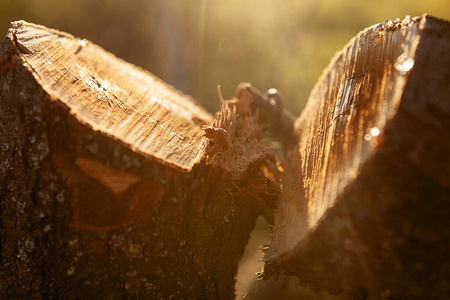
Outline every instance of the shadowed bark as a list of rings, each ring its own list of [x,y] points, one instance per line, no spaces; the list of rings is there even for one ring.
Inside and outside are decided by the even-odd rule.
[[[276,198],[279,193],[277,178],[265,167],[275,161],[271,152],[260,140],[261,127],[254,111],[244,115],[225,102],[213,123],[213,117],[189,97],[175,90],[152,75],[115,57],[89,42],[61,32],[21,21],[13,23],[1,45],[0,113],[1,165],[0,247],[1,251],[0,290],[4,298],[143,298],[230,299],[234,297],[234,278],[238,263],[256,219]],[[225,136],[207,135],[209,131],[219,132]]]
[[[275,216],[275,232],[271,247],[266,253],[265,278],[281,272],[298,276],[302,285],[336,294],[343,293],[359,299],[391,298],[395,299],[428,298],[440,298],[449,294],[450,262],[448,255],[450,208],[450,162],[448,154],[450,150],[450,26],[448,22],[425,15],[422,17],[395,22],[389,21],[369,28],[357,35],[334,59],[313,90],[306,108],[294,126],[301,136],[298,147],[289,153],[288,162],[284,175],[282,201]]]
[[[249,84],[240,84],[233,99],[224,102],[219,93],[221,109],[214,117],[193,100],[145,71],[123,61],[88,41],[54,30],[21,21],[13,23],[0,47],[0,294],[6,298],[56,298],[233,299],[237,266],[257,217],[262,214],[275,226],[271,245],[264,245],[265,259],[264,280],[279,274],[296,275],[303,286],[360,299],[406,299],[441,298],[450,293],[449,226],[450,200],[450,26],[448,22],[425,15],[420,17],[375,25],[358,34],[334,59],[317,84],[302,115],[293,124],[277,93],[262,94]],[[273,289],[265,295],[278,295]]]

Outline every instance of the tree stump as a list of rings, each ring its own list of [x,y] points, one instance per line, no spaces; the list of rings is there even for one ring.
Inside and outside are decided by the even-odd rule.
[[[234,297],[234,279],[239,261],[257,217],[262,214],[275,226],[271,244],[262,246],[266,262],[261,277],[267,279],[282,273],[298,276],[301,284],[310,288],[359,299],[441,299],[450,293],[449,224],[450,200],[450,26],[448,22],[425,15],[400,21],[387,20],[360,33],[336,56],[317,84],[302,115],[293,123],[276,94],[263,95],[249,84],[240,85],[233,100],[224,101],[219,93],[222,108],[214,117],[193,100],[146,72],[119,59],[88,41],[54,30],[21,21],[15,22],[0,45],[0,294],[6,298],[68,298],[229,299]]]
[[[191,98],[179,92],[148,73],[117,58],[89,42],[55,30],[21,21],[13,23],[1,45],[0,96],[1,149],[0,164],[0,247],[1,251],[0,294],[5,298],[77,298],[212,299],[234,298],[234,279],[238,263],[256,219],[279,195],[278,168],[267,168],[276,163],[271,151],[261,140],[262,127],[254,110],[242,115],[235,107],[243,97],[252,102],[246,86],[233,101],[224,102],[215,119]],[[254,207],[254,198],[262,204]]]
[[[283,179],[282,201],[275,216],[275,231],[271,246],[266,252],[265,278],[282,272],[297,276],[303,285],[335,294],[344,293],[351,298],[364,299],[441,299],[450,293],[449,225],[450,221],[450,70],[450,23],[425,15],[419,18],[390,21],[370,27],[359,34],[336,56],[313,90],[306,108],[294,125],[301,138],[296,149],[290,151]]]

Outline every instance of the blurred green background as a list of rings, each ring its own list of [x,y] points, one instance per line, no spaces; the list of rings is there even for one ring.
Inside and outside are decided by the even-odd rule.
[[[298,116],[314,84],[335,53],[343,47],[360,30],[389,18],[421,15],[425,12],[446,19],[450,19],[450,2],[446,0],[393,0],[363,1],[337,0],[295,1],[253,0],[240,1],[236,0],[84,0],[71,1],[51,0],[0,0],[0,30],[4,35],[12,22],[21,19],[71,33],[79,37],[88,39],[120,57],[144,68],[186,93],[193,96],[213,113],[218,109],[217,85],[221,84],[225,100],[231,98],[238,83],[246,80],[262,91],[272,87],[278,88],[284,96],[288,109]]]

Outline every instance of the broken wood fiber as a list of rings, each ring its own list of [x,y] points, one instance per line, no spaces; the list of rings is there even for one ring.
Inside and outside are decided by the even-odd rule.
[[[449,225],[450,211],[450,83],[450,24],[446,21],[425,15],[414,19],[407,18],[400,22],[388,22],[370,27],[359,34],[335,57],[316,85],[310,96],[308,104],[295,124],[300,140],[297,147],[289,153],[283,180],[282,200],[275,215],[275,229],[271,247],[266,251],[264,275],[266,279],[282,272],[297,276],[302,285],[334,294],[342,293],[356,299],[441,299],[450,293]]]
[[[234,297],[234,280],[238,263],[258,215],[269,212],[279,193],[276,167],[273,174],[267,167],[273,160],[257,133],[262,131],[257,120],[252,114],[241,115],[224,103],[221,112],[214,118],[192,99],[166,84],[149,73],[119,59],[88,41],[45,27],[20,21],[14,22],[0,46],[0,138],[1,142],[0,167],[0,254],[0,294],[6,298],[145,298],[230,299]],[[239,169],[228,167],[226,160],[237,147],[248,155],[239,157]],[[205,137],[204,126],[226,135],[229,147],[220,147],[216,136]],[[242,130],[232,129],[232,122],[240,125]],[[255,199],[263,200],[255,208]]]
[[[337,55],[312,92],[307,107],[293,127],[281,105],[270,106],[267,98],[248,85],[241,85],[232,101],[222,101],[221,110],[214,118],[193,100],[146,72],[119,59],[89,42],[58,31],[21,21],[13,24],[0,46],[0,247],[1,251],[0,290],[5,298],[90,298],[94,297],[193,298],[198,299],[233,298],[237,265],[257,215],[263,213],[275,226],[271,247],[266,247],[265,279],[282,272],[299,277],[302,285],[356,298],[438,298],[449,294],[448,221],[450,216],[449,107],[449,22],[426,16],[376,25],[360,33]],[[282,183],[280,163],[264,139],[267,134],[284,145]],[[282,187],[282,196],[275,211],[274,206]]]

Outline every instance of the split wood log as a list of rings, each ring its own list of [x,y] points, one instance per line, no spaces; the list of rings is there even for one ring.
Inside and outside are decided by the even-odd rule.
[[[312,92],[307,106],[295,124],[300,140],[297,148],[290,152],[283,180],[282,201],[275,216],[275,231],[271,246],[266,252],[264,277],[268,278],[281,272],[297,276],[303,285],[337,294],[343,293],[358,299],[443,299],[450,294],[450,118],[450,22],[425,15],[412,19],[407,17],[402,22],[388,20],[384,23],[369,28],[357,35],[334,59]]]
[[[308,106],[296,123],[294,135],[289,117],[248,84],[240,86],[234,100],[222,102],[221,110],[214,119],[194,101],[142,70],[124,62],[89,42],[58,31],[23,22],[15,22],[0,46],[0,224],[0,290],[5,298],[112,298],[116,297],[169,298],[232,298],[237,265],[257,215],[262,212],[270,219],[280,183],[276,158],[264,141],[264,128],[284,145],[297,145],[288,154],[281,201],[275,215],[275,235],[266,255],[265,279],[280,272],[296,275],[304,285],[336,294],[341,292],[359,298],[440,298],[449,293],[448,227],[450,186],[449,135],[449,23],[426,16],[372,27],[358,35],[335,59],[312,92]]]
[[[236,107],[241,98],[253,105],[257,102],[252,87],[244,86],[233,101],[224,102],[215,119],[193,100],[144,71],[115,57],[88,41],[45,27],[20,21],[14,22],[0,46],[0,188],[0,298],[32,299],[69,298],[77,299],[108,298],[176,299],[231,299],[234,295],[234,278],[238,263],[256,219],[264,211],[269,215],[279,194],[278,170],[272,151],[260,140],[263,129],[256,109],[243,114]]]

